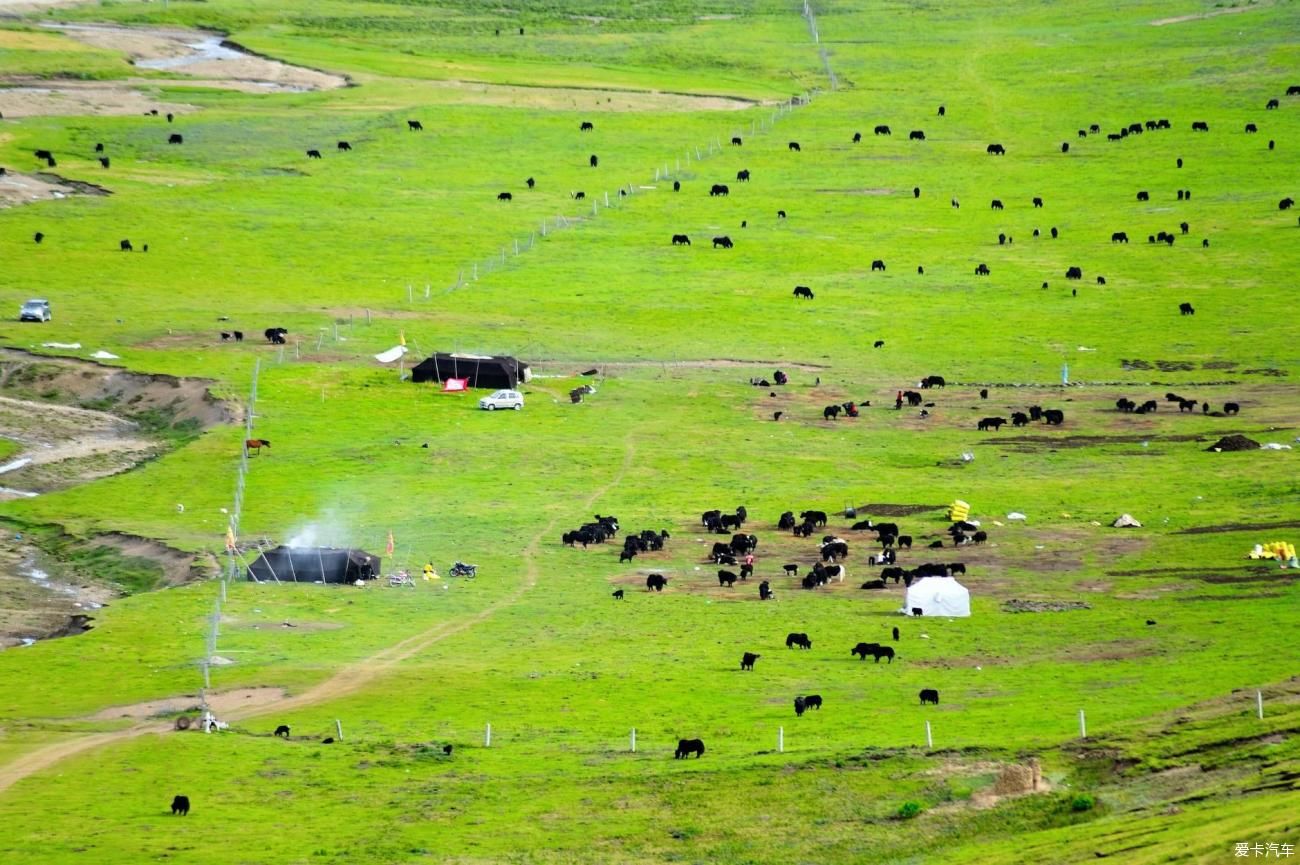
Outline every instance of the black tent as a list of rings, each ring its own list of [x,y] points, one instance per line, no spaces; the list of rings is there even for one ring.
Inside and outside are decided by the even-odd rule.
[[[373,579],[379,576],[381,559],[361,550],[328,548],[280,546],[263,552],[248,568],[249,581],[352,583],[359,579]]]
[[[423,361],[412,369],[412,381],[418,383],[434,381],[441,382],[450,378],[466,378],[470,388],[515,389],[521,381],[526,383],[531,377],[529,365],[512,357],[504,356],[489,357],[457,354],[436,353]]]

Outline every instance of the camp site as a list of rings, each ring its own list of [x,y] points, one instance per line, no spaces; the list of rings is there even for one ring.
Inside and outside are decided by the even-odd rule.
[[[1221,862],[1292,857],[1300,840],[1300,559],[1300,324],[1300,3],[1276,1],[866,3],[862,0],[402,0],[103,0],[0,0],[0,510],[0,862],[549,865],[856,865]]]

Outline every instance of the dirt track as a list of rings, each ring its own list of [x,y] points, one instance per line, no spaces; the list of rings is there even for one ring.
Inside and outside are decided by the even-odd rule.
[[[558,515],[533,537],[524,551],[524,580],[510,594],[471,617],[455,622],[445,622],[410,637],[341,670],[326,680],[295,696],[262,700],[230,710],[220,717],[224,720],[241,720],[276,712],[283,712],[330,701],[355,693],[373,682],[395,666],[435,644],[482,622],[515,603],[536,585],[540,576],[536,559],[540,543],[552,534],[559,519]],[[104,733],[72,735],[24,754],[0,768],[0,795],[21,780],[72,756],[101,747],[130,740],[146,734],[160,734],[173,730],[170,722],[152,721],[139,723],[123,730]],[[605,485],[595,490],[582,506],[588,510],[608,491],[620,483],[634,463],[635,447],[630,438],[625,443],[625,458],[617,474]],[[181,702],[193,703],[193,698],[179,698]]]

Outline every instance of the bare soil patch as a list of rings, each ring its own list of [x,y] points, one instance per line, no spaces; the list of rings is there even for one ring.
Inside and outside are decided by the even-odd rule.
[[[1292,520],[1267,523],[1238,523],[1193,527],[1179,531],[1175,534],[1202,534],[1244,532],[1265,532],[1284,529],[1300,528],[1300,520]]]
[[[46,24],[67,36],[90,45],[127,54],[132,65],[215,82],[249,82],[270,91],[298,91],[336,89],[348,83],[346,78],[312,69],[291,65],[256,54],[229,40],[221,33],[180,28],[135,28],[96,24]]]
[[[1016,599],[1012,599],[1002,603],[1002,611],[1014,613],[1063,612],[1075,610],[1084,610],[1091,609],[1091,605],[1084,602],[1072,601],[1040,601]]]
[[[1273,564],[1232,569],[1207,570],[1203,568],[1163,568],[1105,572],[1110,576],[1134,576],[1160,579],[1167,578],[1191,579],[1212,584],[1243,584],[1264,582],[1269,583],[1275,582],[1288,583],[1300,580],[1300,571],[1278,568]]]
[[[158,87],[203,87],[258,93],[314,91],[344,87],[350,82],[343,76],[292,65],[254,53],[214,32],[176,28],[135,28],[97,24],[65,24],[45,23],[47,27],[82,43],[127,54],[126,65],[177,77],[130,77],[110,81],[40,80],[13,76],[0,78],[8,87],[0,88],[0,111],[7,117],[44,116],[133,115],[151,112],[182,114],[198,110],[190,104],[163,101],[158,94]],[[0,14],[9,9],[17,11],[54,3],[14,3],[10,0],[0,0]]]
[[[1245,6],[1237,6],[1217,8],[1203,13],[1192,14],[1158,19],[1148,22],[1152,26],[1162,26],[1206,19],[1219,16],[1240,13],[1264,7],[1253,4]]]
[[[921,513],[942,510],[946,505],[868,503],[855,507],[860,516],[855,519],[864,519],[877,516],[888,517],[903,517]]]
[[[895,194],[897,190],[886,188],[821,188],[813,191],[824,194],[838,194],[862,196],[887,196]]]
[[[80,194],[103,195],[111,194],[107,189],[91,184],[66,180],[56,175],[40,172],[28,174],[8,170],[0,179],[0,207],[12,206],[39,201],[64,198]],[[0,88],[0,113],[10,116],[5,100],[5,91]]]
[[[199,713],[199,697],[195,695],[168,698],[121,706],[109,707],[88,717],[93,720],[112,720],[128,718],[140,721],[161,716],[179,713]],[[207,703],[214,713],[220,717],[234,710],[256,708],[272,704],[285,698],[287,694],[282,688],[258,687],[207,694]]]
[[[721,111],[744,110],[763,103],[741,98],[715,95],[701,95],[659,90],[638,90],[608,87],[580,87],[508,85],[469,80],[451,79],[435,81],[419,80],[419,86],[431,95],[433,101],[445,104],[466,104],[605,112],[648,112]]]
[[[750,360],[725,358],[673,361],[592,361],[541,359],[530,361],[534,369],[549,373],[562,373],[574,375],[589,369],[598,369],[600,375],[609,375],[620,369],[644,368],[723,369],[741,368],[749,370],[755,375],[769,378],[776,369],[817,372],[830,368],[824,365],[760,359]],[[790,385],[772,387],[778,393],[790,389]]]
[[[135,83],[134,79],[126,81],[103,81],[41,80],[7,76],[3,81],[8,86],[0,88],[0,111],[7,119],[34,116],[85,116],[140,115],[155,110],[161,113],[185,114],[197,110],[193,105],[163,101],[157,95],[157,81]]]

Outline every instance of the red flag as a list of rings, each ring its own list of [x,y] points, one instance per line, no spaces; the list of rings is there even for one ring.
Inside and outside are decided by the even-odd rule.
[[[388,556],[392,556],[394,552],[394,538],[391,529],[388,534],[388,537],[386,549],[386,553]]]

